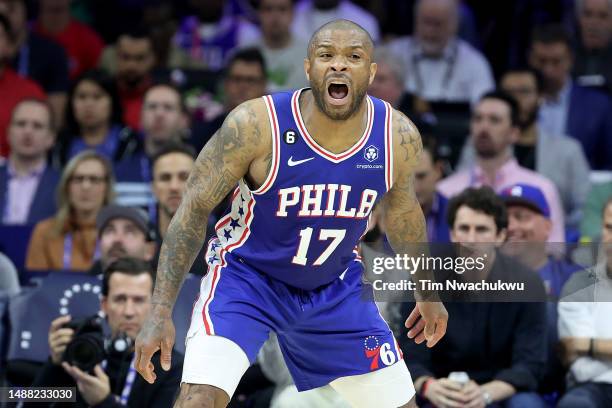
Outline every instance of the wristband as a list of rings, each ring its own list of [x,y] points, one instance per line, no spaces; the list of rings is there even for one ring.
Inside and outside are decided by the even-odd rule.
[[[435,379],[431,377],[430,377],[422,384],[421,388],[420,393],[422,397],[425,397],[425,394],[430,382],[435,381]]]

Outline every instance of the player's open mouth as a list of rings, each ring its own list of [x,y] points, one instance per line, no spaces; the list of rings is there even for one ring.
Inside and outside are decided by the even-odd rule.
[[[346,103],[348,99],[349,89],[348,84],[338,83],[331,83],[328,87],[328,91],[329,99],[330,103],[334,105],[342,105]]]

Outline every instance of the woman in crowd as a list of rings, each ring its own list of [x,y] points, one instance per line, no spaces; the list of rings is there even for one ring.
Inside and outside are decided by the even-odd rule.
[[[122,110],[115,83],[111,77],[99,70],[93,70],[85,73],[76,81],[70,91],[66,119],[66,129],[62,133],[56,154],[55,163],[63,164],[80,152],[88,149],[92,149],[112,162],[117,162],[131,153],[137,147],[137,139],[131,130],[122,125]]]
[[[31,270],[61,270],[84,271],[89,269],[97,256],[98,248],[95,222],[97,215],[101,208],[112,202],[114,195],[114,179],[111,166],[108,160],[100,154],[90,150],[79,153],[69,161],[64,170],[57,189],[58,210],[54,216],[38,223],[35,228],[29,245],[25,267]]]

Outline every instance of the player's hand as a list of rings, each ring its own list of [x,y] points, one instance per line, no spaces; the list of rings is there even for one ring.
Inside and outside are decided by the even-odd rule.
[[[62,327],[71,320],[71,316],[66,316],[62,316],[52,321],[48,336],[48,341],[50,349],[52,362],[57,365],[61,363],[63,355],[68,344],[72,341],[74,334],[73,329]]]
[[[153,363],[151,361],[152,356],[159,350],[161,350],[161,366],[166,371],[170,370],[171,364],[171,354],[175,339],[175,328],[169,313],[159,313],[153,310],[145,322],[142,329],[138,335],[136,340],[135,349],[136,354],[135,361],[135,365],[136,369],[139,373],[147,382],[152,384],[156,379]]]
[[[427,347],[431,348],[445,335],[447,327],[448,314],[442,302],[417,302],[415,307],[405,322],[405,326],[409,329],[408,333],[408,337],[414,339],[417,344],[421,344],[425,339],[427,342]]]
[[[457,383],[446,378],[431,380],[427,387],[425,394],[423,396],[438,408],[463,408],[467,401],[462,391],[462,387]]]

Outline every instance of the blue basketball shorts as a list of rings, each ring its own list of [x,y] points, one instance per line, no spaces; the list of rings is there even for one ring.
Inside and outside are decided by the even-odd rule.
[[[399,347],[389,327],[380,314],[371,296],[364,296],[364,291],[371,290],[362,283],[363,265],[356,261],[338,278],[330,283],[314,290],[308,291],[289,286],[248,265],[246,261],[226,252],[222,259],[210,257],[208,274],[202,279],[200,295],[194,307],[191,326],[187,338],[199,330],[205,330],[206,334],[227,338],[240,347],[247,357],[250,363],[254,362],[260,349],[273,330],[276,334],[286,363],[298,389],[302,391],[326,385],[337,378],[368,373],[394,364],[403,358]]]

